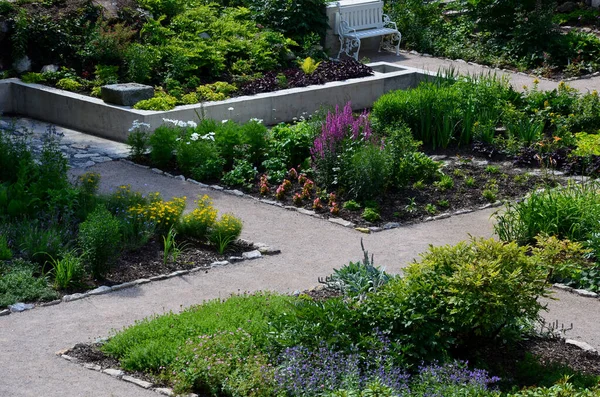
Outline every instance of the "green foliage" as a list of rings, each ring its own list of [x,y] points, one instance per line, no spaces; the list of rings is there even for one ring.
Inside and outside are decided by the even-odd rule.
[[[270,320],[275,315],[288,309],[289,302],[294,301],[293,297],[264,293],[258,293],[253,295],[235,295],[226,299],[215,299],[187,309],[178,314],[171,313],[143,320],[113,336],[102,348],[103,351],[120,360],[124,368],[131,370],[147,370],[154,373],[161,373],[161,367],[171,368],[180,349],[189,338],[196,338],[200,335],[210,335],[222,331],[244,330],[253,336],[254,342],[261,346],[265,345]]]
[[[243,224],[241,220],[233,215],[227,213],[222,215],[220,219],[214,223],[209,232],[209,241],[215,245],[219,254],[223,254],[227,249],[240,235],[242,230]]]
[[[126,75],[128,80],[140,83],[147,83],[153,80],[153,72],[160,62],[160,50],[156,47],[144,45],[139,43],[134,43],[129,46],[124,55],[124,61],[126,68]]]
[[[207,84],[197,87],[196,91],[199,101],[219,101],[227,99],[235,92],[237,91],[237,88],[233,85],[226,82],[217,81],[217,82],[211,84]]]
[[[67,232],[66,228],[56,224],[44,225],[38,221],[29,221],[25,220],[14,224],[16,237],[15,245],[19,247],[21,257],[35,263],[43,266],[50,258],[58,256],[66,246],[65,241]]]
[[[81,258],[73,251],[69,251],[62,256],[62,258],[52,258],[50,262],[52,267],[51,273],[54,279],[53,286],[56,289],[60,289],[64,290],[79,283],[83,277],[84,273],[84,269]]]
[[[340,290],[344,295],[363,300],[368,292],[375,292],[382,286],[390,280],[390,276],[384,270],[374,265],[373,256],[369,257],[368,251],[365,250],[361,238],[361,246],[364,256],[362,261],[352,262],[338,269],[334,269],[334,273],[325,279],[325,283],[328,287]]]
[[[177,98],[167,94],[163,91],[157,90],[154,97],[150,99],[138,101],[132,108],[139,110],[144,110],[165,111],[173,109],[177,103]]]
[[[138,0],[138,4],[143,8],[149,11],[156,17],[158,17],[163,15],[169,18],[171,18],[180,13],[184,10],[185,5],[185,1],[181,0]]]
[[[179,136],[179,128],[164,124],[155,129],[149,139],[150,149],[150,154],[153,164],[160,168],[164,168],[168,166],[172,159],[177,145],[177,139]]]
[[[11,249],[8,244],[8,240],[6,236],[0,234],[0,261],[6,260],[10,260],[13,256],[13,253]]]
[[[269,132],[268,147],[266,156],[268,161],[272,164],[282,164],[279,168],[270,170],[287,172],[289,168],[297,166],[304,163],[310,156],[310,149],[316,136],[320,131],[320,123],[305,121],[290,125],[281,123],[271,128]],[[271,171],[270,175],[274,174]],[[267,168],[265,164],[262,164]]]
[[[580,132],[575,134],[577,147],[573,152],[574,155],[581,156],[600,156],[600,135],[596,134],[588,134],[584,132]]]
[[[586,241],[590,234],[597,231],[600,220],[600,196],[595,182],[579,184],[572,183],[565,187],[532,192],[529,197],[518,203],[508,203],[504,212],[497,214],[497,223],[494,229],[501,239],[505,241],[516,241],[521,244],[532,243],[537,235],[544,234],[574,241]]]
[[[382,219],[377,209],[368,207],[366,208],[365,208],[362,214],[362,218],[364,219],[368,222],[376,222]]]
[[[22,261],[13,261],[11,268],[8,272],[2,272],[0,267],[0,307],[7,306],[19,302],[25,302],[46,301],[58,298],[58,294],[51,289],[45,277],[35,277],[36,266],[32,264]]]
[[[345,201],[343,205],[343,208],[351,211],[357,211],[361,209],[361,205],[357,202],[354,200],[347,200],[349,201]]]
[[[451,189],[454,187],[454,181],[451,176],[443,174],[442,174],[439,179],[439,180],[434,183],[434,184],[439,190],[444,191]]]
[[[119,77],[118,70],[119,72],[119,66],[107,65],[102,65],[100,64],[95,66],[95,72],[94,72],[96,79],[95,84],[100,85],[113,84],[118,83]]]
[[[254,166],[259,166],[262,162],[265,156],[267,148],[268,130],[266,126],[262,122],[262,120],[256,119],[252,119],[241,127],[242,142],[246,147],[243,153]]]
[[[217,218],[217,210],[213,208],[211,199],[206,194],[204,196],[195,201],[197,207],[191,212],[182,216],[176,227],[177,232],[185,237],[190,237],[202,240],[206,239]]]
[[[28,72],[21,76],[21,80],[25,83],[35,83],[33,84],[41,83],[45,82],[46,78],[45,77],[42,73]]]
[[[227,121],[218,126],[215,132],[215,142],[223,159],[225,160],[225,167],[230,168],[233,166],[234,160],[237,156],[237,148],[242,142],[241,127],[236,123],[232,121]]]
[[[245,187],[249,189],[253,186],[257,173],[258,173],[255,167],[251,163],[246,160],[235,159],[233,169],[222,176],[221,182],[227,186],[233,187],[240,186]]]
[[[396,22],[399,30],[402,34],[403,43],[408,48],[413,48],[423,52],[431,53],[434,48],[434,42],[439,32],[439,22],[442,18],[441,10],[437,1],[429,2],[424,2],[417,0],[408,0],[402,2],[386,3],[391,20]]]
[[[578,285],[582,275],[582,271],[591,269],[591,263],[587,257],[590,251],[584,248],[583,243],[576,242],[572,242],[566,239],[561,240],[554,236],[536,236],[536,245],[532,250],[532,255],[537,258],[545,269],[548,275],[548,281]]]
[[[422,257],[421,261],[404,269],[405,277],[392,280],[366,302],[365,313],[372,315],[371,324],[383,325],[382,331],[388,331],[408,347],[407,355],[418,360],[442,356],[451,348],[470,346],[478,346],[498,340],[514,340],[520,336],[523,325],[537,319],[539,310],[543,307],[537,298],[547,295],[544,273],[535,261],[528,256],[525,248],[518,247],[514,242],[506,244],[492,240],[476,239],[454,246],[432,247]]]
[[[73,92],[80,91],[83,87],[83,85],[74,79],[68,78],[63,78],[56,83],[56,87],[62,89],[69,91],[75,91]]]
[[[150,136],[149,131],[150,126],[145,123],[141,123],[136,119],[129,130],[129,133],[127,137],[127,144],[130,146],[129,151],[131,158],[135,161],[140,161],[143,157],[147,150],[150,142],[148,137]]]
[[[301,61],[298,62],[303,72],[308,75],[312,74],[316,70],[320,63],[321,62],[316,62],[315,60],[310,57],[308,57]]]
[[[574,397],[592,397],[597,396],[600,391],[600,387],[596,385],[585,389],[577,389],[570,381],[570,376],[566,376],[553,386],[549,387],[537,387],[524,389],[516,393],[507,394],[507,397],[561,397],[565,396]]]
[[[367,143],[343,154],[340,166],[342,171],[339,183],[341,187],[345,189],[349,197],[360,201],[373,199],[381,196],[389,185],[391,176],[391,160],[388,152],[373,144]]]
[[[274,370],[269,363],[268,357],[260,351],[252,336],[243,330],[222,331],[189,339],[178,354],[173,369],[173,377],[177,386],[175,390],[179,392],[188,392],[192,390],[206,390],[213,396],[223,395],[238,396],[272,396],[274,391]]]
[[[80,246],[83,251],[83,257],[90,270],[94,277],[101,278],[105,276],[112,266],[120,251],[120,244],[121,238],[119,221],[103,206],[99,206],[90,214],[86,220],[79,225],[78,241]]]

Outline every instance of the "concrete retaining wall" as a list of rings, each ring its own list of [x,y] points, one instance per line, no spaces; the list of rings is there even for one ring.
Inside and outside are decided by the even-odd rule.
[[[370,64],[376,75],[364,78],[328,83],[324,85],[290,89],[269,93],[233,98],[228,100],[203,104],[181,106],[169,111],[142,111],[123,106],[109,105],[98,99],[36,84],[26,84],[17,79],[6,80],[0,84],[0,104],[11,104],[5,112],[14,113],[118,141],[125,141],[129,130],[134,120],[148,123],[154,129],[163,124],[163,118],[187,121],[191,120],[196,121],[202,116],[218,120],[233,120],[239,122],[246,122],[252,118],[262,119],[266,125],[288,122],[314,112],[323,106],[343,105],[350,101],[354,109],[368,108],[383,94],[391,90],[416,87],[420,81],[432,74],[425,71],[382,62]]]

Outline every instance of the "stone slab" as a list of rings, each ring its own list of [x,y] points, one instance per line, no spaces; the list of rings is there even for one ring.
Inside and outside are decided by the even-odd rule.
[[[116,84],[106,85],[101,87],[101,97],[104,102],[117,105],[126,106],[134,106],[138,101],[149,99],[154,96],[154,88],[151,86],[134,83],[126,83],[124,84]]]

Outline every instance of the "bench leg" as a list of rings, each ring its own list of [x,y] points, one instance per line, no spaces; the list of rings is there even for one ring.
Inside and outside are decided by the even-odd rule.
[[[395,51],[396,55],[399,56],[399,48],[401,41],[401,34],[402,33],[398,32],[390,35],[384,36],[383,35],[380,43],[379,52],[383,49],[389,51]]]
[[[342,52],[358,61],[358,52],[359,54],[361,44],[360,39],[356,38],[346,38],[339,36],[340,44],[340,49],[338,53],[337,59],[339,59],[342,53]]]

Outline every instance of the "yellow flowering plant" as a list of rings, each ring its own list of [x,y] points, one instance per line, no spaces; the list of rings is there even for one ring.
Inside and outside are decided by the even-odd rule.
[[[209,238],[210,242],[215,245],[219,254],[223,254],[228,247],[240,236],[242,230],[243,224],[241,220],[230,213],[227,213],[222,215],[220,219],[213,226],[210,231]]]
[[[195,201],[197,207],[190,213],[184,215],[178,223],[176,227],[177,232],[181,235],[187,237],[195,238],[203,241],[208,235],[208,231],[215,223],[217,216],[217,211],[213,206],[212,201],[208,195],[205,195]]]

